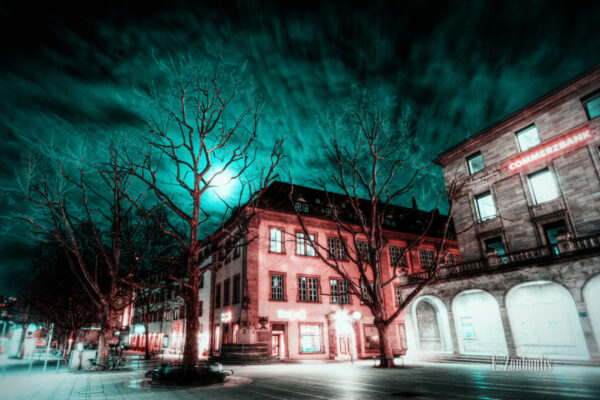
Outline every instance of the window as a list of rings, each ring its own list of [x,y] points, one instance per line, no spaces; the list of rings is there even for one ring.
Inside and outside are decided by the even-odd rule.
[[[379,351],[379,339],[377,330],[375,326],[364,326],[365,340],[365,349],[368,351]]]
[[[460,259],[458,255],[448,253],[447,256],[447,264],[450,265],[456,265],[460,263]]]
[[[328,240],[329,256],[332,258],[336,258],[340,260],[344,260],[346,259],[344,243],[342,239],[329,238]]]
[[[360,284],[362,297],[363,297],[363,302],[369,299],[369,293],[363,281],[361,280]],[[369,285],[373,291],[374,284],[370,282]]]
[[[496,210],[493,198],[490,192],[488,192],[483,194],[476,196],[475,201],[479,219],[480,221],[484,221],[490,219],[496,218]]]
[[[557,245],[558,241],[558,235],[564,234],[568,232],[564,220],[561,220],[543,225],[543,229],[548,243],[551,247],[552,245],[552,250],[555,254],[559,254],[559,250]]]
[[[241,253],[241,249],[242,241],[240,240],[239,239],[236,243],[234,251],[234,258],[238,258],[239,257]]]
[[[463,334],[464,339],[475,339],[475,334],[472,319],[471,317],[462,317],[461,320],[461,326]]]
[[[504,245],[501,237],[494,237],[484,241],[485,247],[486,247],[486,251],[489,250],[497,250],[497,253],[500,257],[500,255],[504,255],[506,253]]]
[[[356,242],[358,253],[361,257],[361,259],[367,262],[371,261],[370,260],[369,249],[369,244],[365,242]]]
[[[304,213],[308,213],[309,209],[309,207],[307,203],[305,202],[296,202],[295,205],[295,209],[300,212],[301,211]]]
[[[300,255],[315,256],[315,252],[314,248],[310,243],[315,241],[315,235],[309,234],[310,241],[305,239],[304,233],[296,233],[296,254]]]
[[[303,203],[302,206],[302,212],[307,213],[308,213],[309,209],[309,207],[307,203]]]
[[[467,162],[470,174],[474,174],[479,171],[483,170],[485,168],[482,155],[479,151],[467,158]]]
[[[516,133],[517,140],[520,151],[524,151],[530,148],[534,147],[540,143],[540,141],[537,129],[535,125],[532,125]]]
[[[423,269],[430,269],[434,267],[433,253],[432,251],[420,250],[420,259],[421,265]]]
[[[599,92],[594,93],[583,100],[583,102],[587,115],[590,120],[600,116],[600,90]]]
[[[306,353],[310,353],[321,352],[321,332],[320,325],[316,325],[300,324],[300,344],[301,352]]]
[[[241,282],[240,275],[236,275],[233,279],[233,293],[232,291],[233,296],[232,300],[232,304],[239,304],[240,300],[240,284]]]
[[[198,308],[198,316],[200,316],[200,318],[203,314],[203,301],[199,301]]]
[[[284,293],[284,274],[271,274],[271,300],[285,300]]]
[[[349,298],[347,290],[347,282],[343,280],[332,279],[330,280],[331,288],[331,303],[349,304]]]
[[[319,302],[318,289],[318,277],[308,277],[300,276],[298,284],[298,297],[299,301],[312,302]]]
[[[395,292],[395,298],[396,306],[399,307],[401,306],[402,302],[402,296],[401,287],[400,285],[396,285],[394,286]]]
[[[204,273],[200,278],[199,284],[199,288],[202,289],[204,286]]]
[[[391,266],[399,266],[403,267],[406,266],[406,261],[403,253],[404,249],[400,247],[398,247],[390,246],[390,258]]]
[[[272,252],[281,253],[283,252],[282,239],[282,231],[278,229],[272,228],[274,229],[270,229],[270,251]]]
[[[226,279],[224,282],[223,287],[223,306],[225,306],[229,305],[230,301],[230,279]]]
[[[538,204],[555,199],[559,197],[559,193],[557,185],[553,175],[548,169],[544,169],[528,176],[529,184],[535,204]]]
[[[221,303],[221,285],[219,284],[217,284],[215,288],[215,308],[219,308]]]

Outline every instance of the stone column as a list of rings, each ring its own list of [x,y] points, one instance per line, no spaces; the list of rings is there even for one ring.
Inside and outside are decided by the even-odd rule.
[[[506,307],[502,306],[499,307],[506,343],[509,357],[513,358],[517,357],[516,342],[515,342],[510,323],[508,316]]]
[[[578,315],[586,342],[587,347],[591,358],[594,360],[600,360],[600,351],[599,344],[596,342],[592,324],[589,317],[586,305],[584,301],[577,301],[576,304]]]
[[[458,340],[456,329],[456,327],[453,315],[451,308],[447,306],[448,321],[449,327],[449,333],[451,338],[452,348],[453,346],[452,354],[455,356],[461,356]]]

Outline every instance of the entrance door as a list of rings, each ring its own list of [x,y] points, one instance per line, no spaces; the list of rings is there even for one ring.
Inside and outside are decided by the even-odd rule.
[[[552,249],[555,254],[558,254],[558,248],[557,244],[558,242],[557,235],[563,234],[567,232],[566,223],[562,220],[543,225],[544,232],[546,237],[547,243],[552,246]]]
[[[339,355],[342,356],[350,356],[350,342],[351,340],[349,335],[339,335],[338,337]]]
[[[282,334],[280,333],[274,333],[273,331],[272,336],[272,355],[277,357],[281,357],[280,345]]]

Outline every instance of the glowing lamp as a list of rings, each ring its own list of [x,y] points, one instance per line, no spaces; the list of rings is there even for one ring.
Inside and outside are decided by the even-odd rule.
[[[221,322],[226,323],[230,322],[232,319],[232,315],[231,311],[226,311],[228,312],[222,312],[221,315]]]
[[[362,314],[358,311],[356,311],[352,314],[352,318],[356,320],[360,320],[362,318]]]
[[[78,342],[80,343],[77,343],[76,347],[77,351],[83,351],[84,347],[84,344],[82,342]]]

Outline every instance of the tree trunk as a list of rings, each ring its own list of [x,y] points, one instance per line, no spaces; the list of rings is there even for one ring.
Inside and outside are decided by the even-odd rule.
[[[393,358],[393,353],[390,341],[388,335],[389,325],[382,322],[376,322],[376,327],[378,331],[379,338],[379,342],[380,354],[381,358],[379,368],[390,368],[395,366]]]
[[[198,285],[199,283],[197,267],[192,256],[188,267],[190,280],[189,281],[190,286],[189,293],[185,298],[186,309],[187,313],[186,318],[186,331],[183,356],[182,363],[184,368],[191,368],[198,364],[199,355],[198,350],[199,318],[199,302]]]
[[[149,333],[149,323],[147,322],[145,322],[145,359],[148,360],[150,359],[150,352]]]
[[[102,318],[100,336],[97,360],[100,361],[107,361],[109,357],[110,347],[109,347],[113,334],[115,316],[112,310],[107,310],[102,313]]]
[[[25,323],[24,325],[23,323],[23,329],[19,344],[17,356],[18,359],[23,359],[24,353],[24,344],[26,337],[27,333],[27,329],[29,325],[29,323]]]

